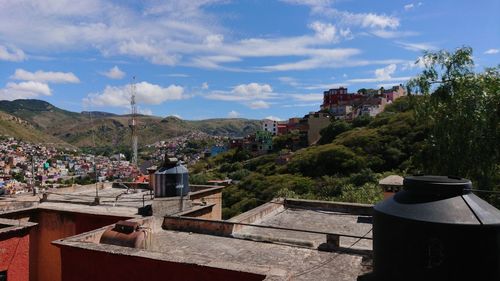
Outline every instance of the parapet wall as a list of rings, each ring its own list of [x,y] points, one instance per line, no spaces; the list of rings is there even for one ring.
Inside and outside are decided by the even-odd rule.
[[[284,200],[284,206],[287,208],[315,209],[321,210],[353,214],[354,215],[360,215],[371,216],[373,213],[373,205],[367,204],[350,203],[340,202],[333,202],[313,200],[289,199],[288,198]]]

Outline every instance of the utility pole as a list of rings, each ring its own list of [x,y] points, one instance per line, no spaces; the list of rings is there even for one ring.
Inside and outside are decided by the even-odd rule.
[[[137,125],[137,107],[135,97],[136,99],[136,90],[135,77],[134,75],[133,80],[131,87],[131,98],[130,102],[131,106],[131,118],[129,124],[131,130],[132,146],[132,157],[131,161],[133,166],[137,167],[137,163],[138,157],[137,153],[138,147]]]
[[[95,182],[95,196],[94,203],[95,205],[99,205],[100,204],[100,200],[98,192],[98,177],[96,161],[96,156],[94,153],[94,164]]]
[[[34,165],[35,157],[36,156],[32,155],[31,160],[32,167],[30,184],[32,187],[33,196],[34,196],[36,195],[35,180],[34,170],[35,171]],[[34,155],[34,152],[33,153]]]

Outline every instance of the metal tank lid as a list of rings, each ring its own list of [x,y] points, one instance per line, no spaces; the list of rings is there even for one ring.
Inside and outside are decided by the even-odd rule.
[[[179,165],[172,167],[164,167],[158,170],[155,174],[186,174],[189,172],[187,168],[183,165],[179,164]]]
[[[421,175],[416,175],[414,176],[408,176],[404,178],[403,183],[403,189],[418,192],[422,192],[435,194],[450,195],[460,195],[470,193],[470,189],[472,189],[472,184],[470,180],[458,177],[450,176],[443,176]]]
[[[449,224],[480,225],[500,225],[500,211],[471,192],[472,184],[470,180],[457,177],[436,176],[424,175],[404,177],[403,190],[374,206],[375,211],[402,218],[418,221]]]

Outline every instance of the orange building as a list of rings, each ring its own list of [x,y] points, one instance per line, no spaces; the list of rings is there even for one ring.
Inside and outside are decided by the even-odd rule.
[[[30,236],[36,223],[24,222],[6,219],[0,219],[0,280],[17,281],[26,281],[30,280],[29,262],[30,248]]]

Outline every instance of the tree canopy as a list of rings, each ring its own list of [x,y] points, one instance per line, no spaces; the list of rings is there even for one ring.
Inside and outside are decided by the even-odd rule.
[[[419,156],[421,170],[427,173],[447,175],[456,175],[473,179],[480,188],[491,188],[499,181],[500,131],[500,67],[489,68],[480,73],[476,73],[471,48],[463,47],[452,53],[447,51],[428,52],[419,60],[426,66],[422,73],[408,83],[409,89],[424,95],[416,107],[416,115],[418,122],[424,123],[429,129],[429,135],[425,142],[422,152]]]

